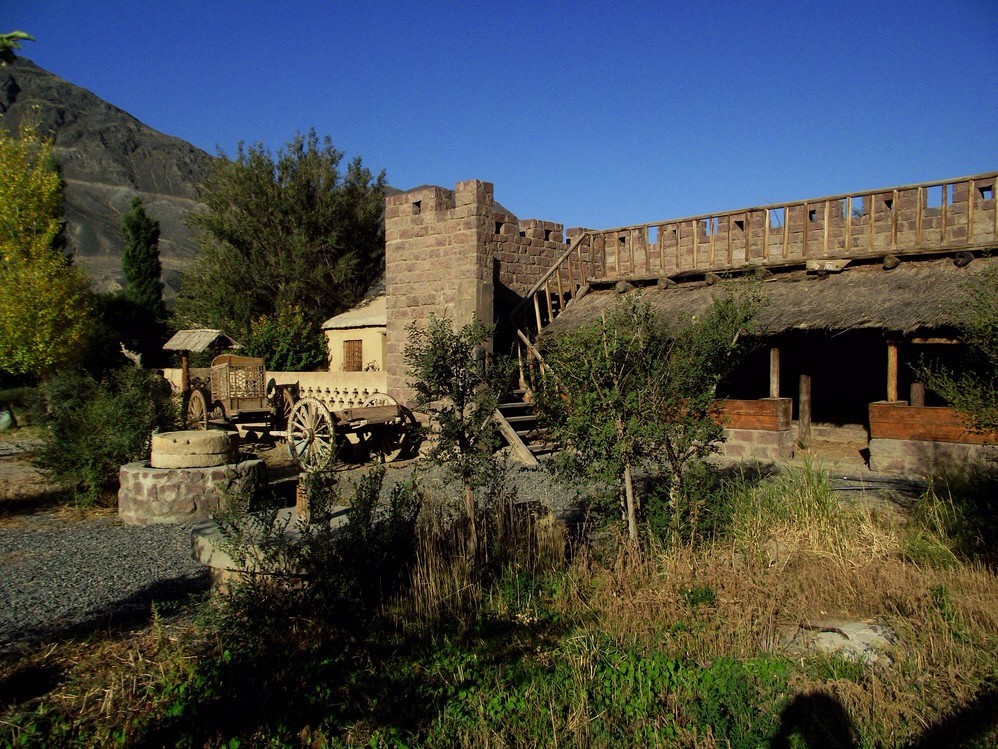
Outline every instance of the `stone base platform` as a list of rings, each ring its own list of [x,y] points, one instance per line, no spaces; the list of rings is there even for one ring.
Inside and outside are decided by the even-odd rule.
[[[791,429],[775,430],[724,428],[725,442],[722,449],[723,456],[734,459],[774,463],[794,457],[794,437]]]
[[[143,525],[163,523],[191,523],[206,520],[214,513],[225,507],[230,497],[256,497],[267,485],[265,462],[256,458],[226,465],[194,468],[152,468],[148,460],[123,465],[119,472],[118,512],[122,522],[132,525]]]
[[[277,558],[265,559],[257,542],[266,531],[262,514],[251,513],[236,521],[236,526],[224,531],[216,520],[209,519],[195,525],[191,532],[192,556],[210,569],[213,591],[224,591],[226,584],[252,577],[294,577],[298,575],[291,562]],[[278,532],[292,548],[301,538],[302,523],[294,507],[278,510],[269,537]],[[332,510],[331,526],[335,529],[341,527],[347,523],[347,506],[334,506]]]
[[[935,475],[947,469],[958,470],[974,463],[998,462],[998,446],[937,441],[876,438],[870,440],[870,469],[876,472],[912,476],[926,477]]]

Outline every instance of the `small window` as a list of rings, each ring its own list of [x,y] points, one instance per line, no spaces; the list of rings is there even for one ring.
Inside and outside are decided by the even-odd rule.
[[[818,221],[817,215],[818,213],[817,209],[808,209],[808,218],[809,222],[813,223],[817,223]]]
[[[893,199],[884,199],[884,206],[888,212],[893,211],[894,203]]]
[[[770,225],[771,228],[782,228],[784,221],[784,214],[787,209],[772,209],[768,210]]]
[[[940,185],[932,186],[925,190],[925,207],[931,209],[940,209],[943,203],[944,186]]]
[[[348,371],[355,372],[363,370],[363,349],[362,340],[345,340],[344,344],[343,371]]]
[[[500,221],[496,221],[495,224],[495,234],[501,234],[503,224],[504,223]]]
[[[550,241],[552,231],[549,229],[545,229],[544,232],[544,241]]]
[[[983,185],[978,187],[979,192],[982,200],[990,200],[994,198],[994,191],[995,187],[993,183],[992,185]]]
[[[705,236],[709,236],[713,235],[717,233],[717,219],[713,218],[702,220],[702,224]]]
[[[745,220],[735,220],[734,222],[735,228],[744,233],[745,229]]]
[[[653,226],[647,228],[647,240],[648,244],[653,245],[657,244],[659,235],[659,226]]]
[[[421,201],[414,201],[412,204],[412,211],[413,215],[419,215],[421,212]]]

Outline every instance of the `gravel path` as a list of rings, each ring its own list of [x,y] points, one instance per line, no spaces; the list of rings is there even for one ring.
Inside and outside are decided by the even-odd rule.
[[[83,633],[112,626],[140,625],[150,617],[152,602],[176,600],[208,590],[208,571],[192,558],[189,525],[126,526],[114,515],[78,519],[69,514],[52,511],[10,516],[0,526],[0,654],[30,642],[71,633]],[[536,500],[551,506],[560,517],[571,518],[577,507],[571,492],[556,484],[545,470],[511,466],[508,476],[520,501]],[[421,486],[437,497],[459,497],[460,489],[442,469],[418,463]],[[416,460],[387,468],[386,486],[409,477],[417,466]],[[349,482],[358,479],[365,469],[356,469],[340,473],[342,493],[350,495]],[[278,489],[293,504],[293,487]]]
[[[175,599],[208,589],[207,571],[191,557],[190,526],[123,526],[115,516],[77,520],[60,517],[58,513],[40,513],[21,517],[0,527],[0,653],[22,643],[72,631],[86,631],[147,620],[151,613],[151,602]]]

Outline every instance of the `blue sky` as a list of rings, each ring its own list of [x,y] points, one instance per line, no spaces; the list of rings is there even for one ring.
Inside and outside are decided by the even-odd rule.
[[[240,140],[276,149],[296,133],[314,127],[350,155],[360,154],[369,168],[386,170],[390,184],[405,189],[427,182],[451,187],[459,180],[477,178],[494,182],[497,199],[521,218],[539,218],[599,228],[883,186],[960,176],[998,168],[994,119],[998,113],[998,5],[992,0],[973,2],[616,2],[327,2],[2,0],[0,29],[23,29],[38,38],[21,52],[43,67],[92,91],[153,127],[215,153],[218,147],[231,154]]]

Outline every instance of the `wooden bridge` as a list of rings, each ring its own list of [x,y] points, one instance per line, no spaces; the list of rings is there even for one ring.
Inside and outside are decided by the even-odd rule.
[[[628,280],[634,281],[745,272],[760,268],[775,270],[805,266],[815,270],[840,270],[852,261],[881,259],[885,257],[979,251],[998,247],[998,214],[995,196],[997,171],[967,177],[849,193],[601,230],[581,229],[569,230],[570,245],[510,315],[519,332],[521,343],[551,322],[583,288],[595,283]]]

